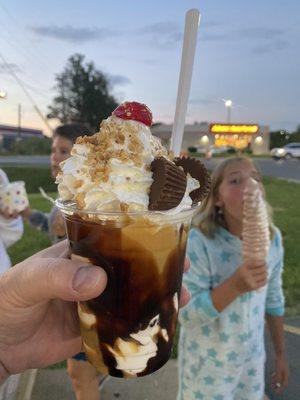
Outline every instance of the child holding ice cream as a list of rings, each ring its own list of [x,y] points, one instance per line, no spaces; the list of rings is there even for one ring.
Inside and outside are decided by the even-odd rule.
[[[262,400],[264,396],[264,366],[265,360],[264,337],[264,322],[266,317],[271,334],[275,351],[275,371],[272,382],[276,392],[281,392],[288,382],[288,368],[285,353],[283,334],[284,299],[282,289],[283,248],[280,230],[272,225],[269,217],[269,225],[271,241],[265,262],[243,259],[242,247],[243,219],[243,199],[245,187],[254,178],[263,193],[263,188],[260,175],[250,159],[243,157],[237,157],[223,161],[213,173],[210,196],[204,201],[199,217],[190,233],[187,249],[187,254],[191,263],[190,270],[183,279],[191,294],[191,301],[182,311],[180,317],[181,326],[179,348],[179,387],[178,400],[192,400],[196,399],[215,400]],[[253,242],[259,243],[258,237]]]
[[[13,210],[5,209],[1,209],[0,212],[0,274],[4,272],[11,266],[11,262],[9,256],[7,252],[7,248],[11,246],[21,238],[23,233],[23,224],[22,219],[17,211]],[[9,182],[6,173],[0,168],[0,187],[5,187]]]

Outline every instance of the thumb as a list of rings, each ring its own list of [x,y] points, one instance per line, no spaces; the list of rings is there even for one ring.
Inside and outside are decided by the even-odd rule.
[[[84,265],[78,261],[72,261],[68,259],[58,258],[32,258],[17,265],[11,269],[0,278],[0,293],[4,293],[6,299],[11,299],[21,305],[32,305],[44,301],[54,299],[59,299],[71,301],[87,300],[96,297],[102,293],[105,288],[107,281],[106,273],[103,269],[97,266],[89,265]]]

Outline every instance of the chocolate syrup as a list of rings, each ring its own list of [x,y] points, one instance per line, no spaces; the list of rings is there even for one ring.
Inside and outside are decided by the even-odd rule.
[[[134,376],[144,376],[157,370],[168,361],[176,328],[178,311],[177,302],[180,292],[188,226],[177,224],[154,225],[147,220],[129,221],[121,227],[111,221],[103,224],[87,221],[75,216],[66,216],[67,231],[72,253],[87,258],[95,265],[101,266],[107,272],[108,282],[105,291],[98,297],[85,303],[89,312],[96,316],[96,327],[100,349],[104,362],[110,375],[120,377],[131,375],[119,366],[116,355],[119,351],[118,343],[125,345],[129,343],[134,345],[143,352],[144,335],[141,342],[135,335],[142,331],[154,329],[153,339],[157,348],[155,354],[146,361],[144,369],[132,374]]]

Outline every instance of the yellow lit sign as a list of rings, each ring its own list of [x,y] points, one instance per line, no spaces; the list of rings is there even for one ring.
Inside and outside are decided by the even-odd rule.
[[[243,134],[247,133],[248,134],[254,134],[258,132],[259,126],[257,125],[237,124],[212,124],[210,127],[210,132],[213,133],[218,133],[237,134],[241,133]]]

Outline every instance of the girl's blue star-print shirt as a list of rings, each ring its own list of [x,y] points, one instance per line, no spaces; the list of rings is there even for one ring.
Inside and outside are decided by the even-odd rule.
[[[257,291],[252,291],[240,296],[221,312],[216,311],[211,298],[211,290],[230,277],[242,263],[242,241],[225,229],[220,227],[216,232],[214,238],[208,238],[200,230],[193,228],[190,232],[187,248],[187,255],[190,259],[191,265],[189,272],[184,276],[184,283],[188,288],[191,294],[191,299],[188,305],[182,309],[179,317],[181,328],[179,347],[180,351],[179,368],[184,376],[185,363],[193,365],[188,360],[210,360],[215,367],[233,364],[237,367],[251,359],[264,357],[264,319],[265,313],[276,316],[282,316],[284,312],[284,299],[282,289],[283,249],[280,231],[276,227],[275,229],[267,260],[268,276],[268,282],[265,288]],[[185,388],[180,387],[181,391]]]

